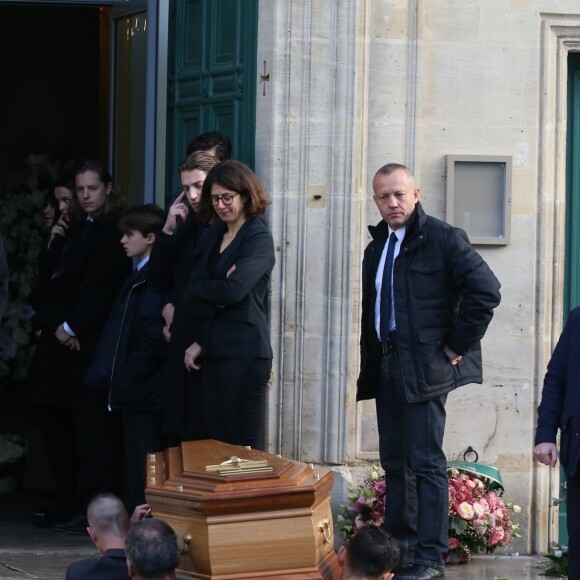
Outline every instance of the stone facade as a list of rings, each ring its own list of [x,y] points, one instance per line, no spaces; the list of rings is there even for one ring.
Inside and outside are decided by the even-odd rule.
[[[480,461],[497,465],[505,481],[508,499],[522,505],[521,524],[523,535],[514,548],[522,552],[545,551],[555,532],[556,514],[550,499],[557,495],[557,473],[531,462],[535,416],[547,360],[561,330],[565,220],[566,59],[569,50],[580,50],[580,10],[576,0],[261,0],[259,11],[258,71],[265,65],[270,82],[260,84],[257,98],[256,165],[274,200],[270,217],[277,251],[271,301],[272,333],[275,349],[275,380],[270,399],[270,449],[301,460],[341,465],[337,471],[346,475],[363,460],[376,460],[378,447],[373,403],[355,404],[360,306],[360,268],[362,252],[368,240],[366,225],[380,219],[371,198],[373,173],[387,161],[403,162],[414,170],[426,211],[445,220],[445,154],[509,155],[513,158],[511,242],[508,246],[477,246],[502,283],[503,299],[484,341],[485,384],[466,386],[449,396],[445,448],[450,458],[458,458],[469,445],[479,452]]]

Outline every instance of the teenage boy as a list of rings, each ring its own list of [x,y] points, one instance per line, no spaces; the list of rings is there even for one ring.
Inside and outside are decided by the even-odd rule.
[[[108,401],[109,411],[121,411],[124,436],[127,501],[130,510],[145,502],[144,492],[147,453],[162,451],[165,447],[162,431],[163,390],[165,382],[165,361],[167,345],[162,335],[163,323],[161,311],[167,297],[153,293],[146,283],[149,256],[155,239],[155,233],[161,229],[165,221],[165,212],[154,203],[130,209],[120,220],[119,227],[123,234],[121,243],[127,255],[134,259],[135,269],[125,282],[110,315],[97,352],[85,381],[88,386],[107,388],[109,392]]]

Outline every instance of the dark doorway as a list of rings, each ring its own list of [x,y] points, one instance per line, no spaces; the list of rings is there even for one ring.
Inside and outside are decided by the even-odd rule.
[[[108,9],[91,6],[82,7],[0,4],[0,68],[2,75],[0,98],[0,187],[4,186],[7,180],[22,164],[23,159],[32,154],[46,154],[53,160],[64,161],[89,157],[99,157],[106,161],[108,135],[107,126],[108,84],[103,87],[103,79],[108,79],[108,54],[102,54],[100,37],[103,33],[103,25],[108,26]]]

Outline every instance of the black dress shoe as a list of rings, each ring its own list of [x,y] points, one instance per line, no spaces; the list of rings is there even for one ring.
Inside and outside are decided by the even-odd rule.
[[[443,570],[431,567],[419,565],[414,565],[414,566],[402,572],[394,574],[394,580],[428,580],[436,578],[443,579],[445,578]]]
[[[67,533],[77,535],[87,535],[87,529],[88,523],[86,517],[87,516],[79,515],[72,518],[71,520],[62,522],[57,522],[53,525],[52,529],[59,532]]]
[[[401,565],[397,565],[392,571],[396,574],[401,574],[401,573],[409,571],[414,565],[413,563],[407,563],[409,564]]]
[[[32,522],[34,526],[39,527],[50,527],[54,524],[53,519],[48,512],[41,509],[32,513]]]

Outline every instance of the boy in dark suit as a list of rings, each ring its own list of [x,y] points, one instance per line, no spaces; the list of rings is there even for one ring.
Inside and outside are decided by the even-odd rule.
[[[162,334],[163,324],[161,313],[166,297],[152,292],[146,282],[149,256],[155,239],[155,234],[165,223],[165,213],[156,205],[150,204],[130,209],[120,220],[119,227],[123,233],[121,243],[127,256],[134,258],[136,267],[123,286],[110,315],[97,352],[85,381],[87,385],[108,389],[108,406],[110,411],[121,411],[123,425],[128,506],[132,509],[145,502],[144,491],[145,485],[146,453],[164,450],[165,445],[162,430],[162,417],[165,357],[167,346]]]

